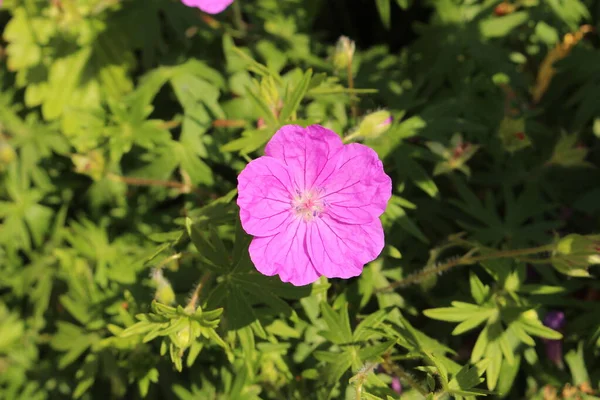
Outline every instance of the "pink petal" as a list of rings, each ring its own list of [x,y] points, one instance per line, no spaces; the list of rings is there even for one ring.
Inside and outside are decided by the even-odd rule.
[[[225,10],[234,0],[182,0],[182,3],[187,6],[192,7],[198,8],[204,12],[211,14],[216,14],[221,12]]]
[[[360,275],[365,264],[377,258],[384,246],[384,235],[381,223],[378,218],[373,218],[370,223],[361,225],[350,225],[338,222],[327,214],[308,225],[307,246],[310,258],[316,270],[321,274],[330,278],[348,278]]]
[[[283,282],[289,282],[296,286],[302,286],[312,283],[317,280],[320,276],[315,269],[307,253],[305,243],[307,225],[299,219],[294,219],[289,221],[285,229],[276,235],[269,237],[257,237],[252,240],[249,249],[251,259],[258,271],[265,275],[270,276],[278,274]]]
[[[310,189],[320,175],[329,175],[336,166],[328,161],[338,152],[343,149],[343,144],[339,136],[332,131],[318,125],[313,125],[305,128],[295,125],[286,125],[277,131],[265,148],[265,154],[283,161],[289,168],[292,174],[295,187],[300,190]]]
[[[281,231],[289,219],[293,217],[291,211],[291,178],[287,167],[276,159],[269,157],[261,157],[248,164],[238,177],[238,196],[237,203],[241,210],[240,215],[242,226],[247,233],[256,236],[271,236]]]
[[[336,164],[336,169],[332,174],[320,176],[315,185],[323,188],[322,198],[326,201],[328,213],[337,220],[349,224],[356,224],[369,223],[374,218],[378,218],[384,211],[391,196],[392,184],[390,177],[384,173],[383,166],[376,153],[368,147],[360,144],[351,144],[344,146],[344,151],[337,154],[331,162]]]

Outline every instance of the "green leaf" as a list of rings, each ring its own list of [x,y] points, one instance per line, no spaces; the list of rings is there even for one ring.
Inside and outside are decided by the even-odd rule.
[[[391,9],[390,4],[391,0],[376,0],[377,10],[378,8],[379,15],[385,27],[389,30],[391,26]]]
[[[226,323],[229,328],[235,330],[243,328],[249,325],[258,319],[258,318],[251,306],[251,303],[242,290],[236,285],[232,286],[228,286],[224,306]]]
[[[476,274],[470,271],[470,276],[469,280],[470,284],[471,294],[473,298],[477,304],[482,304],[487,298],[489,294],[489,287],[483,284]]]
[[[502,363],[502,352],[499,345],[497,341],[491,341],[487,347],[486,354],[486,358],[489,362],[486,372],[487,381],[486,379],[487,386],[489,390],[494,390],[497,384],[499,376]]]
[[[468,308],[446,307],[424,310],[423,313],[426,316],[433,319],[451,322],[461,322],[468,319],[478,315],[482,315],[482,309],[476,308]],[[488,310],[483,309],[483,313],[487,313]]]
[[[475,387],[484,381],[481,377],[484,373],[489,364],[489,360],[483,360],[473,365],[466,365],[460,369],[459,373],[456,373],[448,385],[449,388],[464,391],[466,391]]]
[[[242,133],[242,137],[229,142],[221,147],[220,150],[224,152],[233,152],[238,151],[242,154],[248,154],[258,149],[268,142],[268,141],[273,135],[275,131],[269,127],[264,129],[257,129],[247,130]]]
[[[566,288],[559,286],[544,285],[534,284],[528,284],[520,286],[519,292],[525,293],[533,295],[550,295],[554,294],[563,293],[566,291]]]
[[[89,47],[85,47],[65,57],[55,60],[49,72],[48,82],[49,84],[48,91],[50,95],[42,105],[42,112],[45,119],[51,120],[59,117],[72,102],[75,90],[79,87],[79,81],[83,73],[85,65],[87,64],[92,54],[92,49]]]
[[[550,328],[543,325],[539,320],[535,320],[527,318],[520,318],[518,321],[519,325],[523,330],[532,335],[545,339],[558,340],[563,338],[562,334]]]
[[[486,325],[479,335],[472,350],[471,355],[471,363],[475,363],[481,360],[485,353],[489,343],[488,337],[489,325]]]
[[[328,327],[330,335],[335,341],[334,343],[338,344],[351,343],[353,338],[349,322],[347,303],[342,308],[339,314],[335,313],[333,309],[326,303],[324,301],[321,305],[321,309],[322,315]]]
[[[286,324],[283,320],[276,320],[270,325],[265,328],[270,333],[285,338],[300,338],[300,332]]]
[[[274,277],[269,277],[255,273],[248,273],[246,274],[235,274],[234,279],[242,286],[246,285],[255,287],[259,290],[270,292],[279,297],[285,298],[286,299],[297,300],[311,295],[312,290],[311,286],[294,286],[288,283],[285,283]]]
[[[272,127],[277,126],[278,123],[276,117],[271,109],[264,99],[257,94],[250,87],[247,89],[247,93],[250,99],[258,110],[260,116],[264,118],[266,123],[268,127]]]
[[[371,346],[367,346],[360,349],[359,354],[360,359],[363,361],[375,360],[378,357],[386,353],[390,348],[394,346],[395,342],[393,339],[389,341],[384,342]]]
[[[312,70],[310,69],[306,71],[301,79],[296,85],[292,92],[284,98],[284,105],[280,113],[279,120],[282,124],[286,122],[297,110],[309,87],[311,80],[312,74]]]
[[[413,2],[413,0],[396,0],[396,2],[400,8],[401,8],[404,10],[408,9],[412,4]]]
[[[496,314],[496,309],[488,309],[473,315],[456,326],[451,335],[459,335],[476,328],[483,323],[487,321]]]
[[[339,382],[343,374],[351,368],[352,364],[352,356],[349,352],[339,353],[331,353],[321,352],[315,352],[315,357],[318,359],[323,360],[328,362],[324,374],[327,378],[328,383],[333,384]]]
[[[193,223],[191,218],[186,218],[186,228],[189,236],[199,252],[199,257],[216,270],[226,270],[231,268],[230,261],[227,256],[228,252],[218,233],[212,224],[201,222]]]
[[[120,334],[121,337],[127,337],[140,335],[145,333],[155,328],[153,324],[147,321],[140,321],[124,330]]]
[[[505,16],[500,17],[492,16],[491,18],[484,20],[480,23],[480,30],[483,36],[487,38],[494,38],[503,37],[507,35],[518,26],[523,24],[530,19],[530,15],[528,11],[518,11]]]
[[[511,332],[517,338],[524,343],[530,346],[535,346],[535,342],[533,338],[527,334],[520,324],[517,322],[512,322],[508,327],[507,331]]]
[[[510,364],[507,360],[503,360],[496,389],[500,396],[503,397],[509,394],[513,388],[514,382],[519,372],[521,364],[521,356],[517,354],[514,358],[514,362]]]
[[[573,384],[578,386],[584,383],[590,383],[590,378],[585,364],[584,349],[584,344],[582,340],[578,344],[577,350],[571,349],[565,356],[565,360],[568,366],[570,371],[573,378]]]
[[[371,314],[362,321],[359,324],[356,328],[353,335],[353,340],[356,342],[367,340],[372,336],[372,332],[368,331],[376,328],[387,318],[388,312],[385,310],[380,310],[372,314]]]
[[[253,59],[241,49],[235,46],[231,48],[235,54],[245,63],[245,67],[250,71],[255,73],[263,77],[271,77],[275,79],[279,83],[281,83],[281,79],[278,74],[275,73],[265,66],[259,63]],[[230,37],[225,37],[224,40],[226,39],[230,40]]]

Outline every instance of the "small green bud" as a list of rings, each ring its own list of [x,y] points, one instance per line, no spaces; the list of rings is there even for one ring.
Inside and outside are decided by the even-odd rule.
[[[588,235],[570,234],[559,240],[556,245],[552,257],[552,265],[560,272],[572,276],[589,276],[587,270],[589,266],[600,263],[600,235]]]
[[[534,321],[539,321],[539,316],[536,310],[532,309],[522,313],[521,315],[524,319]]]
[[[600,138],[600,118],[596,118],[594,121],[593,126],[593,132],[596,137]]]
[[[178,332],[177,333],[176,338],[174,341],[175,345],[179,348],[183,350],[187,349],[192,343],[192,339],[191,328],[190,324],[188,323]]]
[[[77,154],[72,155],[71,159],[75,167],[75,171],[78,173],[90,176],[93,180],[99,180],[103,177],[104,173],[105,161],[104,157],[101,152],[97,150],[94,150],[85,155]]]
[[[492,76],[492,80],[495,85],[499,86],[506,85],[510,84],[510,77],[507,75],[503,73],[497,73]]]
[[[0,142],[0,166],[7,165],[13,162],[16,158],[16,153],[12,146],[5,142]]]
[[[333,64],[336,69],[340,70],[348,68],[351,65],[355,51],[355,42],[351,40],[345,36],[341,36],[338,40],[333,56]]]
[[[372,139],[376,138],[388,131],[393,121],[393,118],[390,112],[386,110],[381,110],[369,114],[365,116],[358,127],[355,135],[363,138]]]
[[[519,290],[521,282],[517,273],[514,272],[509,274],[508,275],[505,280],[504,284],[504,288],[509,292],[515,292]]]
[[[162,304],[169,305],[175,303],[175,294],[173,289],[169,281],[164,277],[161,269],[156,269],[152,272],[152,276],[151,276],[156,288],[155,296],[155,300]]]

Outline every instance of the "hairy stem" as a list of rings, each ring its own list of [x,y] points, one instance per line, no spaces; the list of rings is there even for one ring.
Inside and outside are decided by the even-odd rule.
[[[194,191],[198,193],[202,193],[199,188],[193,187],[189,184],[176,181],[170,181],[158,180],[142,178],[130,177],[126,177],[114,174],[110,173],[112,174],[108,174],[108,179],[119,182],[134,186],[154,186],[171,188],[178,189],[182,193],[189,193],[190,191]]]
[[[355,394],[356,396],[356,400],[361,400],[362,396],[362,386],[363,384],[361,380],[356,386],[356,390]]]
[[[348,88],[350,91],[350,105],[352,116],[355,119],[355,121],[358,115],[358,108],[357,108],[355,95],[352,93],[354,90],[354,83],[352,65],[352,57],[350,57],[347,67],[347,72]]]
[[[356,131],[357,132],[352,133],[349,135],[343,138],[343,142],[346,143],[347,143],[359,137],[360,137],[360,132]]]
[[[524,256],[546,252],[552,250],[555,245],[546,245],[537,247],[521,249],[497,251],[492,253],[476,256],[470,256],[469,253],[461,257],[449,261],[431,268],[426,268],[407,276],[406,278],[396,281],[385,287],[376,289],[376,292],[384,292],[399,287],[406,286],[418,282],[431,275],[442,273],[457,266],[474,264],[483,261],[502,258],[521,258]]]
[[[166,265],[172,261],[178,260],[182,258],[183,257],[183,253],[178,253],[173,255],[172,255],[163,260],[161,263],[156,266],[156,269],[161,269]]]
[[[389,353],[384,358],[383,366],[388,374],[392,374],[403,380],[409,384],[409,386],[416,390],[424,396],[428,396],[428,391],[421,386],[416,380],[401,367],[391,362]]]
[[[188,303],[185,308],[187,309],[185,310],[195,310],[199,298],[203,288],[211,277],[211,273],[207,271],[208,272],[205,272],[200,281],[197,285]]]
[[[243,17],[241,9],[240,1],[238,0],[239,1],[234,1],[231,7],[232,7],[233,17],[233,21],[234,25],[237,29],[245,34],[247,31],[247,26],[243,19]]]

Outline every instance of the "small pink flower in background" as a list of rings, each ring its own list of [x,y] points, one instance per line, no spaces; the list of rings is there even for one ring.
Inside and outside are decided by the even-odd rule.
[[[198,8],[204,12],[211,14],[217,14],[225,10],[234,0],[182,0],[183,4],[187,6],[192,7]]]
[[[392,380],[391,386],[392,390],[398,394],[401,394],[402,392],[402,386],[400,381],[398,377],[393,377]]]
[[[384,233],[379,217],[384,211],[391,196],[391,178],[383,171],[383,164],[373,150],[361,144],[344,145],[337,134],[321,126],[313,125],[306,128],[288,124],[281,128],[267,144],[264,156],[250,162],[238,177],[238,200],[241,222],[245,231],[254,237],[249,249],[251,259],[259,272],[269,276],[278,274],[282,281],[298,286],[309,284],[324,276],[331,278],[348,278],[360,275],[365,264],[377,258],[384,246]]]
[[[546,355],[550,361],[562,369],[563,363],[562,356],[563,358],[563,340],[558,340],[544,339]],[[545,317],[543,321],[544,325],[557,331],[562,332],[565,325],[566,320],[564,312],[560,311],[550,311]]]

